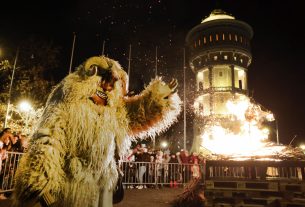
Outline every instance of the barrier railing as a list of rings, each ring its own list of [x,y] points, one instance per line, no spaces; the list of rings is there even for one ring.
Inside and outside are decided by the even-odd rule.
[[[13,190],[14,180],[15,173],[20,159],[23,154],[24,153],[14,152],[6,152],[5,158],[0,166],[0,193],[7,192],[9,192]]]
[[[168,185],[173,187],[185,184],[189,182],[193,177],[198,177],[202,178],[203,176],[204,169],[203,165],[183,164],[175,163],[171,163],[137,162],[121,162],[121,169],[124,175],[123,180],[123,184],[128,186],[139,185],[148,185],[157,187],[160,185]]]
[[[166,185],[176,187],[180,185],[186,184],[193,177],[203,177],[204,170],[202,165],[183,164],[175,163],[161,163],[139,162],[121,162],[120,167],[123,174],[123,185],[130,187],[136,185],[147,185],[155,187]],[[2,161],[2,167],[0,170],[0,193],[9,192],[13,191],[14,179],[15,173],[20,159],[23,153],[13,152],[7,152],[6,159]]]
[[[267,181],[274,180],[305,181],[305,161],[233,161],[217,161],[207,160],[205,165],[200,165],[172,163],[138,162],[120,162],[120,168],[124,175],[123,178],[123,184],[128,187],[133,187],[136,185],[148,185],[154,187],[165,185],[172,186],[174,187],[188,183],[193,177],[201,178],[202,182],[222,180],[244,180]],[[7,152],[5,158],[0,166],[0,193],[13,191],[14,177],[19,161],[23,153],[13,152]]]

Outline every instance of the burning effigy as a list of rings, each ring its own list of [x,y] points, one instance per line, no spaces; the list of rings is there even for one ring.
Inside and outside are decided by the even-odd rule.
[[[304,159],[305,156],[302,150],[294,147],[277,144],[268,140],[270,130],[266,127],[266,123],[274,121],[274,117],[272,113],[263,109],[260,105],[256,103],[247,96],[238,94],[226,103],[227,111],[227,116],[217,119],[216,118],[206,121],[203,127],[203,132],[201,136],[201,141],[200,152],[208,159],[243,160],[273,160],[298,159]]]

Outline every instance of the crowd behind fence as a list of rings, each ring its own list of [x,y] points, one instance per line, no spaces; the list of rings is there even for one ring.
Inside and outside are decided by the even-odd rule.
[[[194,178],[199,178],[203,177],[204,168],[203,165],[195,164],[164,163],[146,162],[130,162],[124,161],[120,163],[120,169],[123,175],[123,185],[127,188],[137,188],[139,189],[147,187],[150,188],[157,188],[165,186],[173,187],[177,187],[187,183],[190,179]],[[15,152],[7,152],[7,157],[2,163],[2,167],[0,171],[0,193],[12,191],[14,186],[14,178],[19,161],[23,153]]]
[[[136,187],[141,188],[146,187],[157,188],[165,186],[176,187],[187,183],[193,178],[202,178],[204,171],[204,166],[199,164],[190,164],[168,163],[142,162],[122,162],[120,168],[124,175],[123,179],[123,183],[127,188],[131,188]]]
[[[290,161],[274,162],[252,161],[214,161],[210,160],[199,164],[164,163],[148,162],[138,162],[124,161],[120,162],[120,169],[123,175],[123,185],[127,188],[136,188],[140,189],[145,188],[162,188],[163,186],[172,187],[177,187],[182,186],[187,183],[193,178],[202,178],[201,181],[203,183],[207,180],[232,179],[245,180],[268,180],[272,179],[285,180],[305,181],[305,161]],[[13,191],[14,183],[14,178],[18,164],[23,153],[17,152],[7,152],[6,159],[2,160],[2,165],[0,165],[0,193],[10,192]]]

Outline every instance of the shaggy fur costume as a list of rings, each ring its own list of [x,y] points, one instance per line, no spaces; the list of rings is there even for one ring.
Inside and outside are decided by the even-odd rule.
[[[130,147],[132,140],[139,138],[152,137],[168,128],[176,119],[180,111],[181,102],[177,94],[170,85],[165,84],[159,77],[154,80],[138,95],[130,97],[126,96],[127,90],[127,75],[116,61],[102,56],[90,58],[83,64],[79,66],[77,71],[67,76],[52,92],[49,97],[46,108],[31,140],[29,150],[22,158],[17,171],[14,196],[15,206],[28,206],[34,200],[44,195],[49,195],[57,201],[53,206],[76,207],[92,207],[103,206],[101,194],[104,190],[112,191],[116,185],[118,175],[115,157],[115,150],[122,157]],[[108,70],[115,80],[113,89],[109,91],[104,91],[107,95],[107,104],[103,106],[94,103],[89,97],[97,91],[101,90],[100,85],[102,74],[99,75],[97,71],[92,70],[92,66],[97,66],[99,70]]]

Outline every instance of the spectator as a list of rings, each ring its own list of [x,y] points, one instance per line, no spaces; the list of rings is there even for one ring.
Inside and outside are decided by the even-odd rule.
[[[156,163],[155,167],[156,165],[156,176],[155,180],[158,182],[156,183],[162,183],[163,166],[163,153],[162,151],[158,151],[157,153],[155,163]],[[159,188],[158,184],[156,186],[157,190]],[[161,186],[162,188],[162,185]]]
[[[136,154],[136,162],[139,162],[138,166],[137,177],[138,181],[140,185],[137,186],[138,189],[142,189],[147,187],[146,186],[145,184],[144,186],[143,177],[146,172],[148,163],[150,162],[150,156],[147,149],[144,145],[141,146],[144,147],[139,150],[141,150],[140,152]]]
[[[10,137],[12,137],[11,129],[9,128],[5,128],[0,134],[0,183],[3,183],[4,179],[4,170],[2,164],[3,166],[3,162],[7,157],[7,150],[10,143]],[[0,199],[6,199],[6,197],[2,194],[0,194]]]
[[[189,181],[190,175],[190,170],[189,159],[189,155],[187,150],[184,150],[182,149],[178,158],[179,162],[182,166],[181,167],[182,177],[183,181],[181,182],[187,183]]]
[[[192,177],[195,179],[199,179],[200,177],[200,170],[198,162],[198,158],[195,157],[193,161],[193,165],[191,167]]]
[[[16,134],[10,137],[10,145],[8,147],[8,151],[18,152],[22,152],[21,144],[20,140],[19,135]]]
[[[170,183],[170,187],[175,187],[173,188],[177,187],[177,180],[179,180],[180,175],[178,165],[179,163],[177,158],[175,154],[172,154],[170,158],[169,165],[169,173]]]
[[[150,158],[150,160],[148,172],[148,182],[152,183],[155,182],[155,165],[154,160],[155,162],[155,157],[151,155]]]
[[[24,135],[20,135],[20,142],[21,148],[21,152],[27,152],[28,148],[28,138]]]
[[[168,181],[169,177],[169,164],[168,164],[171,158],[169,152],[168,152],[164,154],[163,163],[164,181],[163,179],[164,183],[168,183],[169,179]]]

